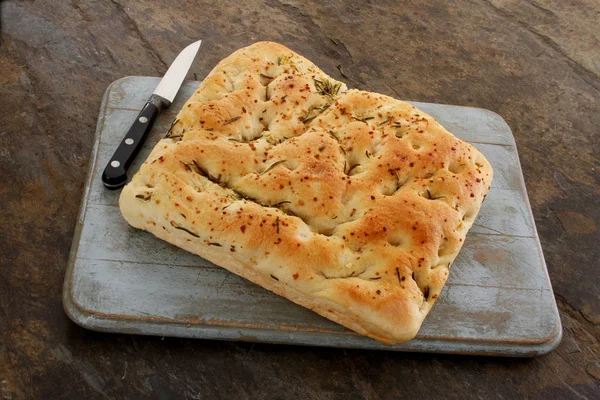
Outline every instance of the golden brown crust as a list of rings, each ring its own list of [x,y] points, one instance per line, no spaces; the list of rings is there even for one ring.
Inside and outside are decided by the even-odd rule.
[[[183,248],[360,333],[390,344],[412,339],[442,289],[454,260],[492,182],[492,169],[483,155],[470,145],[453,136],[431,117],[406,103],[378,94],[353,90],[327,76],[311,62],[279,44],[262,42],[239,50],[219,63],[181,110],[167,137],[159,142],[143,166],[121,193],[120,208],[126,220],[135,227],[149,231],[158,237]]]

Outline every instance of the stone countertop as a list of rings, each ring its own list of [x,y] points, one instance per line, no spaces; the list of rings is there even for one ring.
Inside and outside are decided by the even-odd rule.
[[[52,1],[3,1],[0,5],[0,165],[3,239],[0,248],[0,399],[38,398],[51,399],[190,398],[438,398],[600,398],[600,281],[597,267],[600,256],[600,132],[600,7],[592,2],[510,1],[495,0],[443,2],[409,1],[347,2],[277,1],[221,2],[92,0]],[[161,76],[180,49],[200,37],[205,42],[188,78],[201,80],[217,62],[236,49],[260,40],[275,40],[308,57],[328,73],[352,87],[376,91],[402,99],[488,108],[504,117],[515,134],[531,202],[562,319],[564,339],[556,351],[533,360],[382,352],[103,334],[87,331],[71,323],[63,312],[60,294],[103,92],[112,81],[127,75]]]

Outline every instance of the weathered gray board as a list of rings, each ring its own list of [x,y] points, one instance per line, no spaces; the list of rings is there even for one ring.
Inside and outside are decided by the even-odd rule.
[[[100,179],[102,171],[119,141],[157,84],[158,78],[128,77],[114,82],[107,90],[101,107],[89,175],[83,198],[64,287],[64,307],[71,319],[83,327],[101,331],[170,336],[373,349],[515,356],[533,356],[549,352],[560,343],[562,329],[525,188],[514,139],[509,128],[500,116],[483,109],[424,103],[412,103],[437,119],[450,131],[459,137],[473,143],[484,153],[495,169],[495,179],[491,190],[459,256],[453,266],[446,286],[415,340],[398,346],[387,346],[348,330],[222,269],[201,258],[158,240],[150,234],[129,227],[121,216],[117,204],[120,191],[105,191]],[[169,126],[175,114],[197,86],[198,82],[186,82],[172,107],[160,116],[147,142],[130,171],[134,173]]]

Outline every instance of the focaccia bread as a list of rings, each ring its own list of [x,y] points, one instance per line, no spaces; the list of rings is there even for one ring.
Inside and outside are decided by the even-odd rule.
[[[165,138],[160,141],[120,196],[120,209],[128,223],[195,254],[318,313],[357,332],[390,345],[413,339],[447,280],[450,266],[460,249],[492,181],[492,169],[482,153],[452,135],[428,115],[409,104],[383,95],[348,89],[344,83],[333,80],[305,58],[276,43],[261,42],[239,50],[219,63],[181,109]]]

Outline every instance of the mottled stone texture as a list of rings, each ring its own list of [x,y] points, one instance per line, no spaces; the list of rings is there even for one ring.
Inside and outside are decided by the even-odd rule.
[[[598,267],[600,256],[600,187],[598,170],[600,149],[600,6],[597,1],[502,1],[498,0],[438,2],[342,1],[258,1],[214,2],[178,1],[71,0],[1,2],[0,77],[0,175],[5,181],[0,187],[2,236],[0,259],[0,399],[123,398],[322,398],[326,399],[415,397],[420,398],[600,398],[600,283]],[[350,86],[377,91],[403,99],[490,108],[504,117],[515,133],[532,205],[564,325],[564,339],[557,351],[532,360],[356,351],[102,334],[85,331],[72,324],[63,313],[61,302],[62,284],[102,95],[109,82],[127,75],[161,76],[177,52],[198,37],[204,40],[201,52],[188,77],[202,79],[218,61],[236,49],[259,40],[275,40],[308,57],[337,79],[344,79]]]

